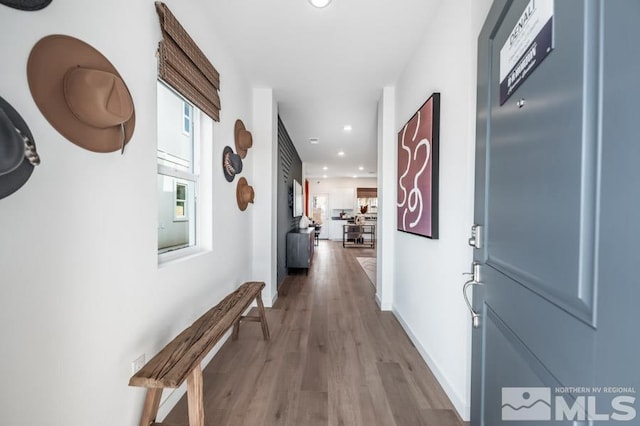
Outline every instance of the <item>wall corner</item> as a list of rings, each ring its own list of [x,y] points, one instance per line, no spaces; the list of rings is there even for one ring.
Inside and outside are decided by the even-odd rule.
[[[255,196],[252,225],[253,235],[252,260],[251,271],[255,280],[265,282],[266,286],[262,293],[265,306],[270,307],[277,296],[276,269],[276,257],[277,249],[275,243],[277,222],[276,204],[277,142],[277,105],[271,88],[254,88],[253,93],[253,136],[254,144],[252,148],[254,173],[253,180],[250,184],[254,187]]]
[[[377,271],[377,279],[376,300],[382,310],[391,310],[393,304],[395,264],[395,226],[394,222],[396,203],[396,156],[394,135],[395,131],[395,86],[388,86],[383,88],[378,105],[378,168],[379,196],[378,223],[379,229],[377,251],[378,266]]]

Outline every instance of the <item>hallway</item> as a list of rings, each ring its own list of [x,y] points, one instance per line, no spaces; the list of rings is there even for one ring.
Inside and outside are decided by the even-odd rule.
[[[280,294],[275,306],[267,311],[272,340],[264,343],[258,324],[242,324],[238,341],[227,341],[204,371],[205,413],[206,425],[281,425],[302,426],[312,425],[457,426],[461,425],[447,397],[391,312],[381,312],[374,300],[375,290],[356,258],[376,255],[373,249],[343,249],[340,243],[321,241],[308,276],[303,273],[288,276],[283,284],[287,294]],[[167,423],[185,423],[187,418],[186,398],[184,397],[166,419]]]

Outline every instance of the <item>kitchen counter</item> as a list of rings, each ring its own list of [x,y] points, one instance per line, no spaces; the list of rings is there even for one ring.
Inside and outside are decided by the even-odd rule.
[[[377,215],[366,214],[364,215],[363,215],[366,221],[373,221],[373,222],[377,221]],[[355,217],[350,217],[346,219],[351,221],[355,220]]]

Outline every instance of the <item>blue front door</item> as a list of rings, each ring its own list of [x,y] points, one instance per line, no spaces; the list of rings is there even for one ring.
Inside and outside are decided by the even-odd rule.
[[[482,228],[480,245],[474,252],[482,285],[474,286],[473,308],[481,315],[473,334],[472,381],[472,425],[548,425],[640,424],[640,408],[634,391],[640,392],[640,336],[636,327],[640,297],[640,155],[640,48],[640,0],[495,0],[479,39],[475,222]],[[551,5],[552,50],[535,51],[527,58],[505,58],[505,47],[533,26],[524,21],[535,15],[533,10]],[[505,81],[505,65],[514,65],[512,77],[520,81],[506,99],[500,92],[500,83]]]

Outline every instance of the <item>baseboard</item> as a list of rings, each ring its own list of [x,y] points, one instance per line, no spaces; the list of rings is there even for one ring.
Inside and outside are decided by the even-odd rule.
[[[158,412],[157,419],[161,423],[165,418],[176,405],[186,392],[186,382],[179,387],[174,389],[169,392],[165,392],[169,389],[164,389],[161,402]],[[203,370],[214,357],[231,335],[231,330],[229,330],[220,340],[203,360],[201,364]]]
[[[376,303],[381,310],[384,311],[391,311],[393,310],[393,306],[389,304],[383,304],[377,293],[376,292],[375,299]]]
[[[394,306],[392,310],[393,313],[428,366],[434,375],[452,403],[459,417],[464,421],[468,422],[470,418],[470,406],[466,404],[450,384],[445,375],[433,359],[429,356],[428,352],[417,338],[409,326],[404,320],[401,315]],[[377,295],[375,300],[378,301]]]

